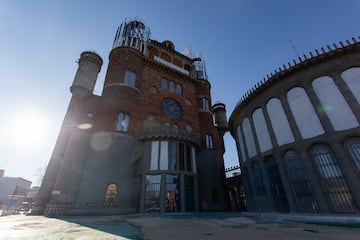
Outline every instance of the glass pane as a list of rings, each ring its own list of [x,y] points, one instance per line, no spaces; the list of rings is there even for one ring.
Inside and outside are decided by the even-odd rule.
[[[162,81],[161,89],[162,88],[164,90],[168,90],[168,83],[167,79],[163,78]]]
[[[145,212],[151,212],[156,211],[158,212],[160,208],[160,191],[161,175],[147,175],[146,177],[146,181],[145,185],[146,187],[145,208]]]
[[[161,141],[160,152],[160,170],[168,170],[168,142],[166,141]]]
[[[122,129],[122,123],[124,122],[122,122],[124,118],[124,114],[123,113],[119,113],[118,116],[116,130],[121,131]]]
[[[175,86],[174,82],[170,81],[169,84],[169,91],[174,93],[175,91]]]
[[[318,205],[314,198],[313,199],[312,189],[305,172],[303,164],[298,153],[294,151],[288,151],[284,156],[284,162],[290,182],[294,192],[297,204],[298,210],[300,212],[307,212],[314,213],[319,212]]]
[[[181,211],[180,204],[181,203],[180,198],[180,179],[178,175],[166,175],[166,212],[179,212]]]
[[[127,131],[128,129],[129,120],[129,116],[127,114],[119,113],[117,122],[116,129],[118,131]]]
[[[176,84],[176,94],[181,95],[182,95],[182,86],[180,84]]]
[[[318,146],[313,149],[312,154],[319,176],[320,174],[322,185],[326,192],[329,199],[330,206],[333,212],[342,213],[353,213],[358,211],[353,200],[352,196],[350,192],[340,169],[335,159],[332,154],[328,148],[322,146]]]
[[[203,98],[202,101],[203,109],[204,111],[208,111],[209,110],[208,101],[206,98]]]
[[[122,122],[122,131],[125,131],[125,133],[128,129],[129,121],[129,117],[126,113],[124,116],[124,118]]]
[[[169,170],[177,170],[177,146],[176,142],[170,142],[169,155]]]
[[[360,142],[358,141],[353,141],[355,142],[351,142],[347,144],[347,146],[353,159],[354,160],[356,165],[359,170],[360,170]]]
[[[152,141],[151,152],[151,157],[150,166],[150,170],[158,170],[158,164],[159,148],[159,143],[158,141],[154,141],[153,143]]]

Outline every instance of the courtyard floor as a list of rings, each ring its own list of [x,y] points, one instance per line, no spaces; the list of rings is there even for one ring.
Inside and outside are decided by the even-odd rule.
[[[360,239],[360,215],[316,215],[282,214],[222,213],[182,213],[177,214],[139,214],[116,216],[88,216],[51,218],[42,216],[13,215],[0,217],[0,240],[26,239],[31,240],[68,240],[72,239],[77,240],[99,239],[103,240],[130,239],[158,240],[165,239],[178,239],[193,240],[210,239],[214,240],[233,239],[274,239],[278,240],[287,239],[304,239],[309,240],[313,239],[322,240]]]

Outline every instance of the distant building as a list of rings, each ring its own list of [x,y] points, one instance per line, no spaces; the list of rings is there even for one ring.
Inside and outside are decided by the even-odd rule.
[[[269,211],[319,213],[359,213],[360,207],[360,104],[360,45],[354,37],[351,41],[333,45],[304,57],[299,57],[299,61],[285,66],[257,85],[242,98],[232,113],[229,123],[230,132],[236,141],[244,183],[246,190],[246,203],[249,211]]]
[[[5,211],[9,214],[14,213],[18,208],[20,209],[23,201],[26,197],[27,194],[30,189],[32,182],[27,180],[20,177],[5,177],[4,174],[5,170],[0,170],[0,207],[5,213]]]
[[[221,210],[227,209],[223,156],[224,151],[223,136],[227,129],[227,123],[224,104],[218,103],[211,106],[210,84],[208,80],[203,59],[183,54],[175,50],[175,45],[170,41],[159,42],[150,38],[150,30],[140,20],[124,21],[116,33],[112,51],[109,56],[109,62],[101,96],[93,95],[95,83],[103,62],[100,56],[93,52],[83,52],[79,60],[79,67],[70,90],[73,94],[56,145],[45,174],[36,203],[38,213],[49,215],[93,214],[109,214],[156,211],[163,212],[173,212]]]

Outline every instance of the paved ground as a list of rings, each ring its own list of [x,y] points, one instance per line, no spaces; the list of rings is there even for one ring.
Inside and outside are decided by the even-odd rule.
[[[199,213],[195,214],[185,214],[159,215],[153,214],[147,215],[105,216],[48,218],[41,216],[31,216],[17,215],[0,217],[0,240],[16,240],[20,239],[31,240],[63,239],[65,240],[100,239],[104,240],[129,239],[159,240],[164,239],[174,240],[178,239],[195,240],[209,239],[213,240],[222,239],[274,239],[278,240],[287,239],[325,240],[360,239],[360,215],[321,215],[277,214],[223,213]]]

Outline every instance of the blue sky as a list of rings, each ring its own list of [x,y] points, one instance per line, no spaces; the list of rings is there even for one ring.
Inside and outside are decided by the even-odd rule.
[[[6,176],[23,177],[37,184],[39,174],[46,166],[49,160],[64,116],[71,97],[69,88],[72,83],[77,67],[76,61],[84,50],[94,50],[105,60],[95,91],[101,92],[106,69],[108,56],[117,27],[127,17],[140,17],[151,30],[151,38],[159,41],[171,40],[179,52],[190,48],[195,53],[200,53],[206,60],[209,79],[212,85],[212,102],[220,101],[226,104],[228,117],[242,95],[267,74],[297,57],[292,44],[300,55],[339,41],[359,36],[359,18],[360,0],[319,0],[315,1],[305,0],[300,1],[282,0],[263,1],[257,0],[194,0],[171,1],[155,0],[151,1],[141,0],[136,1],[124,0],[79,0],[45,1],[1,0],[0,5],[0,70],[1,84],[0,107],[1,111],[0,138],[0,168],[6,169]],[[226,144],[226,167],[238,164],[236,148],[233,140],[228,133],[225,138]]]

